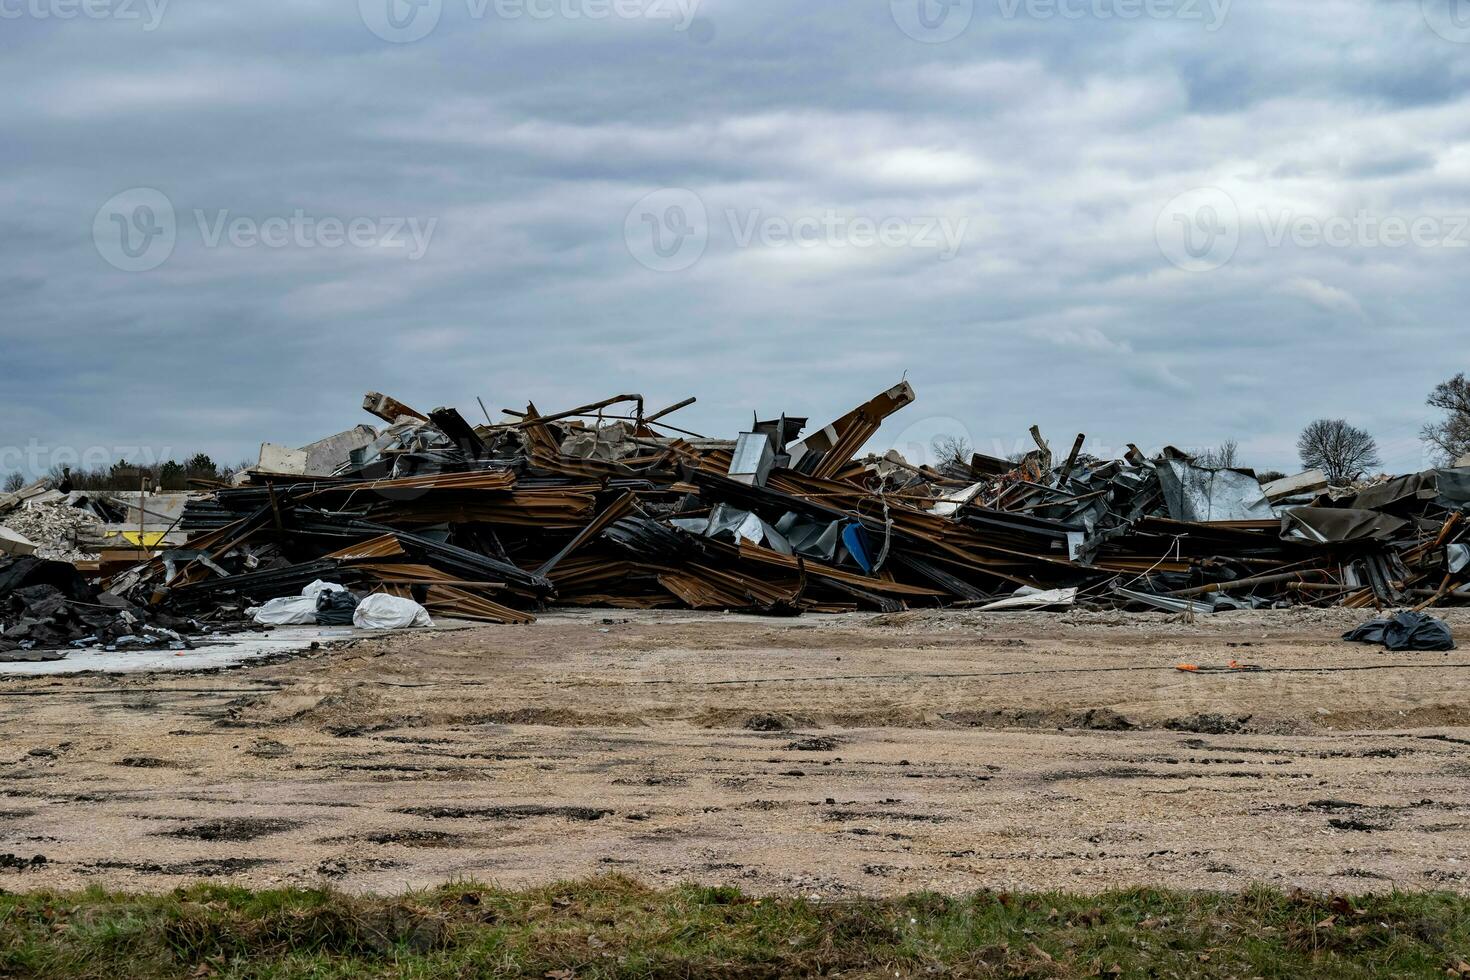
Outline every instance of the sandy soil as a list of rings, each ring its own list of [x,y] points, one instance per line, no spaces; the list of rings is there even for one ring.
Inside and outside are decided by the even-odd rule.
[[[1398,655],[1337,640],[1357,612],[1224,613],[1193,624],[1160,615],[916,613],[775,619],[683,613],[551,613],[534,626],[395,636],[271,664],[203,675],[83,676],[0,680],[0,888],[101,886],[160,890],[200,878],[257,886],[330,883],[349,890],[397,891],[466,876],[512,886],[615,870],[658,883],[695,879],[763,892],[830,894],[1017,887],[1092,890],[1140,883],[1227,889],[1255,882],[1341,891],[1439,887],[1470,893],[1470,652]],[[1261,665],[1265,672],[1179,673],[1178,662],[1220,667],[1233,660]],[[1459,635],[1470,635],[1470,616],[1451,617]]]

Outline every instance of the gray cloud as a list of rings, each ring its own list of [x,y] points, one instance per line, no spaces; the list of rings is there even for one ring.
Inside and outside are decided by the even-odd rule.
[[[1423,395],[1457,369],[1458,313],[1466,307],[1465,248],[1270,242],[1281,221],[1351,217],[1451,220],[1470,213],[1466,51],[1429,29],[1416,2],[1237,2],[1215,32],[1192,20],[1006,15],[1000,0],[976,0],[968,28],[944,44],[916,41],[899,29],[887,3],[703,0],[688,30],[663,17],[495,16],[467,0],[444,0],[437,28],[414,44],[381,41],[347,0],[252,4],[196,0],[169,4],[154,31],[127,20],[0,19],[0,126],[0,245],[4,258],[0,446],[136,448],[246,458],[261,439],[299,443],[356,422],[361,391],[380,388],[418,405],[560,406],[632,388],[659,402],[699,394],[683,425],[730,434],[754,411],[833,416],[907,372],[921,399],[879,437],[899,445],[932,427],[963,428],[978,447],[1013,441],[1034,421],[1060,441],[1083,429],[1104,447],[1211,444],[1237,437],[1250,462],[1289,469],[1295,432],[1312,417],[1342,415],[1380,435],[1390,467],[1418,467]],[[92,240],[99,207],[138,186],[163,192],[177,215],[177,244],[157,269],[128,273],[109,264]],[[689,268],[664,273],[642,266],[624,236],[634,202],[663,187],[692,191],[706,213],[707,244]],[[1206,272],[1183,271],[1159,244],[1160,214],[1182,192],[1216,187],[1234,204],[1239,241],[1226,262]],[[367,244],[330,246],[318,234],[282,246],[210,244],[194,212],[240,219],[257,230],[292,216],[373,223]],[[421,259],[383,241],[393,219],[436,223]],[[953,258],[916,241],[926,220],[965,230]],[[903,225],[893,244],[867,244],[866,226]],[[544,9],[590,11],[597,0],[559,0]],[[768,219],[788,235],[740,239]]]

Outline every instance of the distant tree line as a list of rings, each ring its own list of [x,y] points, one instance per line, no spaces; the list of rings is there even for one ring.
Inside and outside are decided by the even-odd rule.
[[[179,491],[189,489],[191,481],[228,482],[237,471],[254,464],[245,461],[234,467],[220,467],[206,453],[198,453],[181,460],[169,460],[152,464],[137,464],[124,459],[105,467],[89,468],[72,468],[53,466],[46,475],[55,487],[67,481],[74,491],[136,491],[143,485],[149,490]],[[32,482],[18,472],[11,472],[3,481],[4,492],[15,492]]]

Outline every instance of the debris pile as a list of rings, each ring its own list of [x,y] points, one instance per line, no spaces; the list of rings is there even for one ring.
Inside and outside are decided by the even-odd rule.
[[[1161,609],[1190,613],[1269,605],[1424,606],[1467,599],[1470,555],[1461,513],[1470,499],[1470,469],[1433,470],[1344,494],[1313,472],[1262,486],[1248,470],[1204,468],[1176,449],[1148,458],[1134,446],[1122,460],[1094,459],[1080,436],[1060,455],[1032,428],[1036,448],[1017,463],[976,454],[967,465],[915,466],[897,454],[858,456],[884,420],[915,400],[913,388],[902,382],[819,428],[787,415],[755,423],[732,439],[711,439],[672,425],[667,418],[694,398],[652,413],[634,393],[545,415],[532,404],[496,423],[474,426],[451,407],[425,413],[373,391],[363,403],[386,427],[361,426],[298,450],[265,444],[259,466],[184,508],[181,524],[190,540],[109,580],[114,593],[183,615],[228,619],[325,578],[360,593],[412,598],[436,615],[524,624],[544,605],[750,610],[773,614],[937,606],[1058,608],[1076,605]]]
[[[88,584],[72,564],[31,556],[16,558],[0,558],[0,661],[60,659],[61,655],[30,652],[90,647],[112,650],[134,646],[185,649],[192,647],[181,631],[193,631],[194,625],[155,610],[149,610]]]

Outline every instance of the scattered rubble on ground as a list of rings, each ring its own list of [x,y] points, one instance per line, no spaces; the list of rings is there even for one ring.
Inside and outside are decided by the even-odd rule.
[[[15,558],[0,557],[0,660],[60,659],[53,651],[69,648],[96,648],[114,650],[127,647],[181,649],[192,647],[184,632],[198,632],[198,625],[130,602],[86,582],[73,564],[31,556]]]

